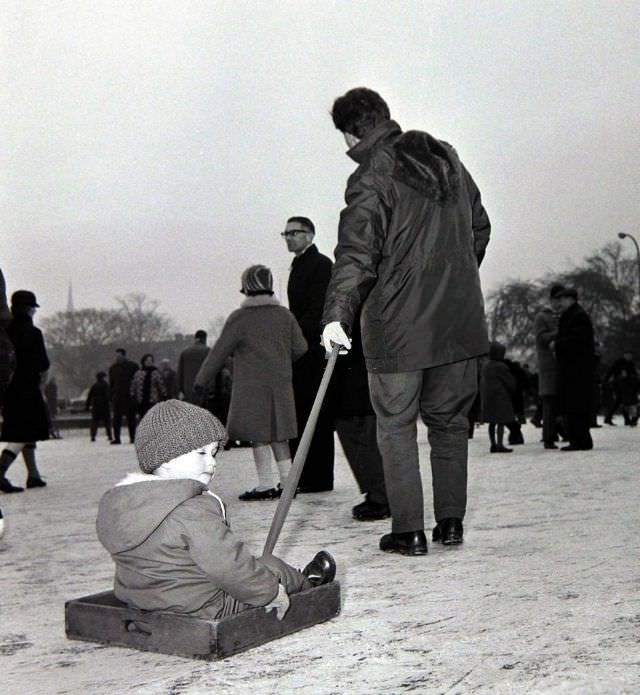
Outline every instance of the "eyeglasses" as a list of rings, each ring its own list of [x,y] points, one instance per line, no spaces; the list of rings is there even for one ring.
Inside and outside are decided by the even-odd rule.
[[[281,237],[285,238],[292,237],[296,236],[300,234],[306,234],[310,232],[308,232],[304,230],[288,230],[280,233]]]

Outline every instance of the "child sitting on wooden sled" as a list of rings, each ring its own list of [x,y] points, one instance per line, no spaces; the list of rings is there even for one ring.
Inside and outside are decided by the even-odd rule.
[[[215,471],[215,456],[226,440],[226,433],[220,422],[206,410],[182,401],[168,400],[155,405],[142,419],[136,432],[135,448],[141,473],[131,473],[102,496],[97,521],[98,538],[110,553],[116,565],[114,591],[117,598],[132,607],[144,610],[169,611],[210,619],[218,619],[255,606],[275,607],[281,619],[289,605],[288,595],[331,581],[335,575],[335,563],[329,554],[321,550],[301,573],[273,555],[254,557],[230,529],[222,500],[207,489]]]

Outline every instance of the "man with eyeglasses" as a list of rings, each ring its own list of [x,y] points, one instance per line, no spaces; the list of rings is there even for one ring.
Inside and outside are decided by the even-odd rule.
[[[289,218],[281,235],[285,240],[289,251],[294,254],[287,289],[289,308],[298,321],[309,347],[308,352],[293,364],[293,385],[299,437],[290,441],[291,453],[294,457],[313,404],[326,364],[324,350],[320,342],[321,329],[320,325],[326,290],[331,273],[332,261],[318,251],[314,243],[315,229],[313,222],[307,217],[295,216]],[[299,484],[299,493],[325,492],[333,489],[334,454],[333,426],[327,398],[318,420]]]

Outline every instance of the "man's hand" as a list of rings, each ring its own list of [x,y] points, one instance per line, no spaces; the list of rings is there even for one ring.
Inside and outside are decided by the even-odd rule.
[[[279,583],[278,593],[274,599],[270,603],[265,606],[266,611],[272,608],[275,608],[278,620],[282,620],[289,608],[290,600],[288,595],[283,585]]]
[[[327,352],[331,352],[334,345],[338,345],[345,349],[340,350],[340,354],[345,354],[351,347],[351,342],[349,338],[346,334],[339,321],[335,321],[327,324],[324,329],[322,335],[322,343],[326,351]]]

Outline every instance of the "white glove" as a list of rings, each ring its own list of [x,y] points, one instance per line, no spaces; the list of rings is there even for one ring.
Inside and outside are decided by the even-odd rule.
[[[340,354],[345,354],[351,347],[351,342],[349,338],[346,334],[339,321],[334,321],[327,324],[324,329],[322,335],[322,343],[326,351],[327,352],[331,352],[333,348],[334,344],[346,348],[340,350]]]
[[[278,588],[278,593],[274,599],[270,603],[265,606],[266,611],[272,608],[276,609],[276,616],[278,620],[282,620],[289,608],[290,604],[290,599],[283,585],[281,583]]]

